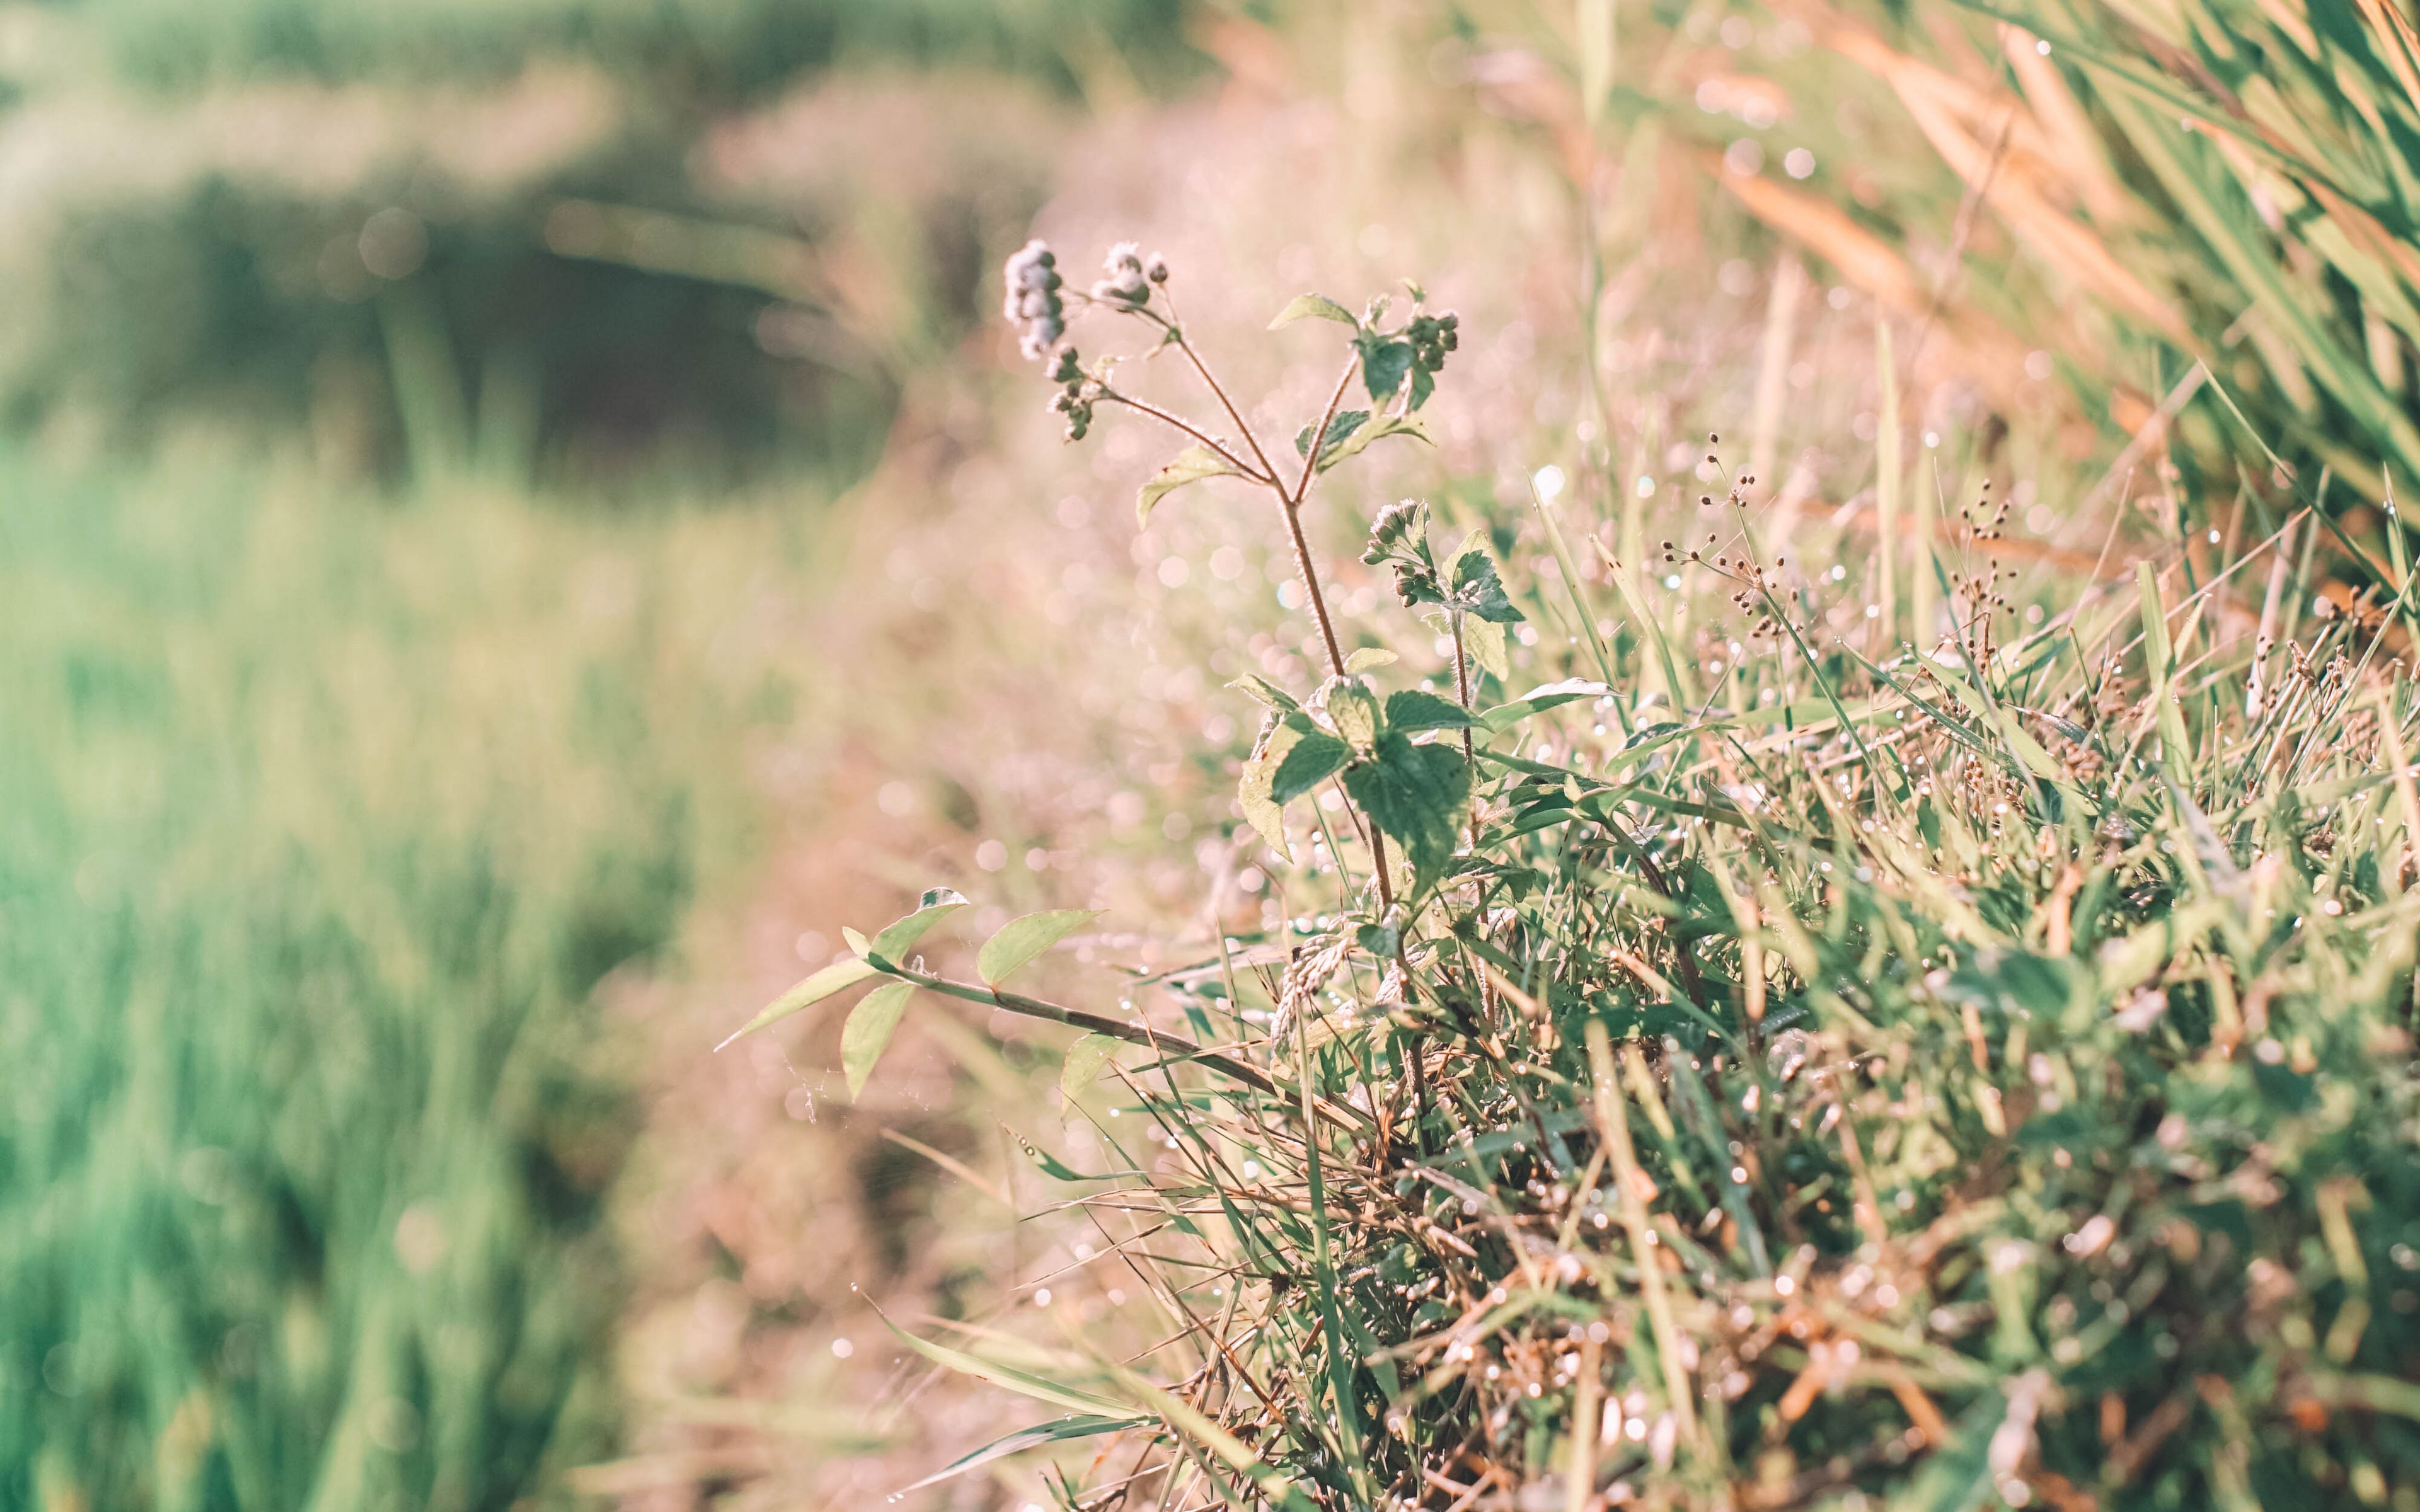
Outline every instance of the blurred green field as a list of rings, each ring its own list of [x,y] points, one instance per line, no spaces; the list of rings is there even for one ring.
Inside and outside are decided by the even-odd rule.
[[[804,563],[803,539],[768,511],[602,518],[493,496],[394,504],[250,471],[165,469],[108,477],[60,473],[9,455],[0,476],[0,1507],[501,1507],[611,1443],[614,1405],[601,1375],[619,1284],[599,1206],[633,1122],[598,984],[616,968],[661,956],[690,901],[745,855],[741,740],[783,705],[779,685],[719,679],[706,643],[729,625],[727,583]]]

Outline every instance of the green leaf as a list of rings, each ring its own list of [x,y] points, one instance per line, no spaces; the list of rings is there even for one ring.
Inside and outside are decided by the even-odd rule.
[[[1452,585],[1455,605],[1481,620],[1499,624],[1520,623],[1526,617],[1511,603],[1493,561],[1483,549],[1466,549],[1455,563]]]
[[[1244,762],[1238,786],[1238,801],[1249,823],[1284,860],[1293,861],[1283,826],[1281,810],[1273,795],[1274,779],[1286,756],[1310,727],[1306,717],[1296,714],[1288,718],[1273,721],[1264,732],[1251,756]]]
[[[835,962],[803,979],[715,1047],[718,1051],[749,1033],[754,1032],[877,974],[877,968],[866,960],[852,958]]]
[[[1468,805],[1470,771],[1460,751],[1442,745],[1416,745],[1404,735],[1390,731],[1376,741],[1374,760],[1353,766],[1343,774],[1347,792],[1382,831],[1400,841],[1418,872],[1434,875],[1451,861]]]
[[[1478,717],[1480,726],[1493,733],[1499,733],[1536,714],[1572,702],[1608,695],[1613,691],[1608,685],[1583,679],[1568,679],[1535,688],[1516,701],[1489,708]]]
[[[1357,426],[1343,440],[1325,446],[1318,471],[1324,472],[1365,450],[1376,440],[1395,436],[1406,436],[1425,443],[1434,444],[1432,438],[1421,421],[1407,416],[1383,415],[1369,424]]]
[[[1364,332],[1355,343],[1361,352],[1363,375],[1367,391],[1373,401],[1383,403],[1393,397],[1400,389],[1414,362],[1414,349],[1407,341],[1382,337]]]
[[[851,1011],[844,1026],[842,1041],[843,1066],[851,1100],[857,1100],[891,1038],[915,988],[913,983],[893,980],[867,994]]]
[[[1056,910],[1033,913],[1011,921],[997,933],[980,949],[977,960],[978,976],[987,984],[995,987],[1076,931],[1100,916],[1101,910]]]
[[[1471,715],[1458,704],[1436,694],[1421,690],[1408,689],[1390,694],[1386,704],[1386,726],[1390,731],[1408,733],[1428,730],[1470,728],[1475,722]]]
[[[1466,618],[1463,628],[1463,642],[1466,656],[1501,682],[1509,681],[1511,674],[1508,647],[1508,633],[1503,624],[1474,618]]]
[[[968,904],[965,897],[949,888],[935,888],[923,893],[918,909],[883,929],[873,938],[868,949],[869,960],[894,964],[900,964],[907,951],[935,925]]]
[[[1358,677],[1330,677],[1313,700],[1334,730],[1356,752],[1366,752],[1376,736],[1380,711],[1374,694]]]
[[[1347,656],[1344,669],[1348,674],[1357,674],[1373,668],[1395,663],[1399,658],[1395,653],[1385,648],[1364,647],[1356,650]]]
[[[944,1367],[1047,1402],[1078,1412],[1104,1416],[1117,1416],[1128,1412],[1122,1404],[1072,1388],[1033,1374],[933,1343],[899,1328],[884,1317],[885,1325],[918,1352]]]
[[[1331,419],[1321,447],[1322,455],[1319,471],[1325,471],[1331,466],[1338,448],[1345,444],[1371,418],[1369,411],[1361,409],[1347,409],[1335,414]],[[1295,439],[1297,455],[1308,456],[1314,427],[1307,425],[1299,430]]]
[[[1330,320],[1358,328],[1359,322],[1347,309],[1332,300],[1315,293],[1305,293],[1291,301],[1270,323],[1267,329],[1272,331],[1281,329],[1303,318],[1315,317]]]
[[[1507,632],[1503,625],[1465,615],[1462,624],[1462,644],[1467,658],[1502,682],[1511,678]],[[1429,610],[1422,613],[1422,621],[1438,636],[1451,639],[1454,628],[1451,610]]]
[[[903,1496],[979,1468],[993,1461],[1040,1445],[1126,1430],[1153,1420],[1146,1417],[1083,1414],[1055,1420],[1013,1432],[956,1460],[944,1469],[903,1488],[894,1496]]]
[[[861,958],[867,955],[871,949],[871,944],[867,937],[861,932],[852,927],[843,925],[842,930],[845,941],[852,952]]]
[[[1060,1083],[1063,1093],[1070,1102],[1074,1101],[1097,1079],[1122,1041],[1095,1033],[1087,1033],[1072,1043],[1066,1052]]]
[[[1226,686],[1232,688],[1242,691],[1264,706],[1281,714],[1292,713],[1299,708],[1298,702],[1258,673],[1245,672]]]
[[[1322,783],[1343,768],[1352,752],[1343,740],[1314,731],[1300,734],[1272,775],[1270,800],[1280,808]]]
[[[1147,525],[1152,510],[1164,496],[1181,486],[1211,477],[1242,475],[1222,457],[1205,446],[1196,445],[1187,448],[1166,464],[1146,482],[1137,495],[1138,525]]]

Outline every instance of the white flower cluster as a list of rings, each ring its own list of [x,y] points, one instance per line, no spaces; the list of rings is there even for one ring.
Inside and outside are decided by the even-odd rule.
[[[1090,292],[1094,301],[1135,308],[1150,301],[1153,286],[1166,283],[1170,273],[1164,257],[1155,254],[1147,262],[1141,257],[1137,242],[1127,241],[1114,244],[1105,260],[1105,277],[1094,283]]]

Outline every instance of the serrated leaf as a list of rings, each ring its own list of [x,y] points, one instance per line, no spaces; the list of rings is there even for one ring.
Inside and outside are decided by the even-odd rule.
[[[1465,615],[1462,622],[1462,642],[1466,656],[1482,670],[1495,675],[1500,682],[1509,681],[1511,674],[1506,629],[1504,625]],[[1422,612],[1422,622],[1437,636],[1450,640],[1454,632],[1452,611],[1446,609],[1432,609]]]
[[[1376,440],[1396,436],[1406,436],[1428,444],[1435,444],[1423,423],[1415,418],[1400,415],[1382,415],[1369,424],[1358,426],[1341,442],[1323,447],[1323,455],[1319,469],[1323,472],[1365,450]]]
[[[1026,915],[1006,924],[982,947],[977,959],[978,976],[988,985],[996,987],[1055,945],[1099,916],[1101,910],[1052,910]]]
[[[1071,1103],[1091,1087],[1099,1076],[1121,1041],[1110,1037],[1095,1033],[1087,1033],[1072,1043],[1066,1052],[1061,1077],[1061,1088],[1063,1094]]]
[[[944,1469],[903,1488],[890,1497],[893,1501],[979,1468],[993,1461],[1044,1444],[1122,1431],[1151,1421],[1146,1417],[1079,1414],[1048,1422],[1013,1432],[956,1460]]]
[[[950,888],[934,888],[923,894],[920,908],[879,931],[868,945],[869,958],[895,964],[901,964],[906,953],[931,929],[952,914],[969,905],[965,898]]]
[[[1414,363],[1414,349],[1407,341],[1381,337],[1365,332],[1356,342],[1362,357],[1362,368],[1366,390],[1373,401],[1382,404],[1395,395]]]
[[[1436,694],[1421,690],[1408,689],[1390,694],[1386,704],[1386,726],[1390,731],[1407,733],[1429,730],[1470,728],[1475,722],[1474,717],[1458,704]]]
[[[1137,497],[1138,526],[1147,525],[1152,511],[1161,499],[1176,488],[1211,477],[1242,475],[1225,460],[1205,446],[1196,445],[1187,448],[1162,467],[1143,485]]]
[[[1511,603],[1492,558],[1482,548],[1466,549],[1455,562],[1452,583],[1454,603],[1475,618],[1498,625],[1523,622],[1525,616]]]
[[[1324,782],[1344,767],[1352,753],[1344,742],[1321,732],[1313,731],[1300,734],[1278,766],[1272,777],[1270,799],[1280,808]]]
[[[1380,711],[1376,699],[1368,687],[1357,677],[1330,677],[1314,697],[1314,705],[1333,729],[1356,752],[1366,752],[1376,736]]]
[[[1281,857],[1291,863],[1291,850],[1283,827],[1281,809],[1273,796],[1274,779],[1284,759],[1302,736],[1308,721],[1297,715],[1295,719],[1274,721],[1265,731],[1251,756],[1243,764],[1238,785],[1238,800],[1247,821]]]
[[[1401,842],[1417,872],[1433,876],[1451,861],[1468,806],[1470,773],[1461,751],[1443,745],[1416,745],[1404,735],[1390,731],[1377,741],[1373,760],[1356,764],[1343,774],[1347,792],[1379,828]]]
[[[1371,418],[1370,411],[1362,409],[1345,409],[1332,416],[1321,446],[1322,457],[1319,470],[1323,471],[1332,465],[1339,448],[1343,446]],[[1314,427],[1307,425],[1299,430],[1295,439],[1297,455],[1308,456]]]
[[[1316,317],[1334,321],[1357,328],[1359,323],[1349,310],[1331,299],[1316,293],[1305,293],[1292,300],[1270,323],[1267,329],[1272,331],[1281,329],[1303,318]]]
[[[1373,668],[1395,663],[1399,658],[1394,651],[1376,647],[1363,647],[1356,650],[1346,657],[1345,671],[1349,674],[1357,674]]]
[[[1298,702],[1277,686],[1256,673],[1245,672],[1226,686],[1232,688],[1242,691],[1264,706],[1281,714],[1292,713],[1299,708]]]
[[[877,968],[863,959],[851,958],[830,964],[799,981],[715,1047],[718,1051],[743,1036],[754,1032],[877,974]]]
[[[1463,644],[1467,656],[1498,679],[1499,683],[1509,681],[1511,674],[1508,646],[1508,633],[1505,625],[1476,618],[1467,618],[1464,624]]]
[[[843,1029],[842,1043],[843,1067],[851,1099],[858,1099],[892,1034],[915,988],[911,982],[892,981],[867,993],[850,1012]]]

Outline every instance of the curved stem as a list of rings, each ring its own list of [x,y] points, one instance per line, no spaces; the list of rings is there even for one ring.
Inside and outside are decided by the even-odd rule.
[[[1246,1063],[1177,1036],[1132,1023],[973,982],[961,981],[904,966],[889,965],[887,974],[938,994],[1082,1029],[1145,1047],[1170,1058],[1192,1060],[1261,1091],[1285,1099],[1299,1098],[1297,1089]],[[1357,1109],[1322,1099],[1319,1109],[1327,1116],[1366,1126],[1371,1119]]]
[[[1252,428],[1185,334],[1181,327],[1168,322],[1167,328],[1177,346],[1239,429],[1247,445],[1260,463],[1272,486],[1280,488],[1277,470],[1261,446]]]
[[[1361,364],[1358,351],[1348,361],[1334,388],[1313,433],[1303,469],[1291,497],[1293,505],[1297,506],[1307,499],[1308,489],[1316,475],[1318,457],[1352,377]]]
[[[1104,387],[1101,398],[1122,404],[1156,418],[1196,440],[1215,453],[1242,477],[1275,488],[1281,486],[1272,472],[1256,471],[1220,441],[1177,415],[1150,403]]]

